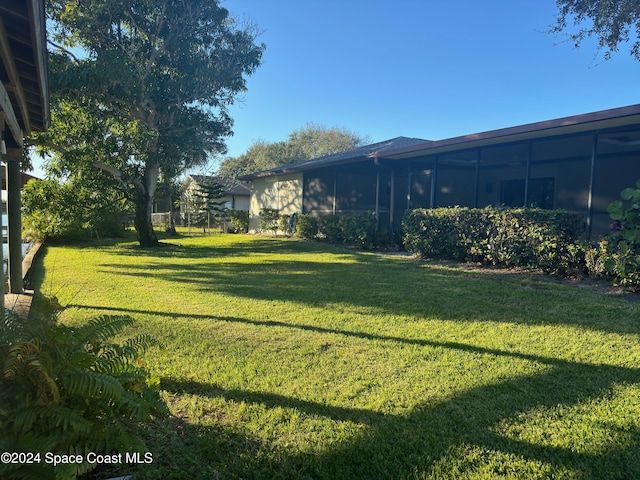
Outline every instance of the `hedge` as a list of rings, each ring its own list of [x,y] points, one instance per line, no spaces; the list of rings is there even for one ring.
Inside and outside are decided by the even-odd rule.
[[[479,209],[460,207],[409,210],[405,214],[402,221],[404,233],[403,242],[408,251],[418,253],[424,257],[438,257],[511,267],[540,268],[548,273],[563,274],[581,267],[572,246],[580,239],[584,238],[586,232],[583,217],[578,213],[560,210],[524,209],[501,209],[490,207]]]

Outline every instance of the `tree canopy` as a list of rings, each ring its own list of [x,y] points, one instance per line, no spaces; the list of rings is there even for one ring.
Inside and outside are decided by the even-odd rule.
[[[313,124],[309,124],[304,127],[289,134],[288,140],[270,143],[260,140],[253,143],[246,152],[237,157],[227,157],[221,163],[217,175],[235,178],[257,171],[265,170],[288,164],[307,160],[352,149],[367,143],[370,139],[358,135],[346,129],[338,127],[330,128]]]
[[[604,50],[604,58],[609,59],[613,53],[618,51],[619,45],[630,43],[630,52],[636,59],[640,61],[640,2],[636,0],[555,0],[559,10],[556,24],[551,28],[550,33],[559,34],[574,27],[578,28],[577,32],[568,35],[577,48],[588,37],[597,37],[599,49]]]
[[[116,178],[124,195],[135,204],[135,226],[141,246],[155,246],[157,241],[151,222],[152,202],[160,173],[171,179],[186,169],[206,162],[210,155],[225,153],[224,138],[232,133],[232,123],[227,108],[246,87],[246,76],[252,74],[260,64],[264,46],[255,44],[257,32],[253,26],[238,26],[216,0],[49,0],[48,13],[53,26],[52,44],[60,48],[50,54],[50,65],[52,100],[52,127],[38,139],[42,149],[53,155],[50,171],[60,176],[80,171],[99,176],[97,168]]]

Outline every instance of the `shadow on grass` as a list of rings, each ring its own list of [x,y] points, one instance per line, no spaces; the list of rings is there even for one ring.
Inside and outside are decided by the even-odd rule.
[[[99,265],[100,271],[135,278],[156,277],[166,284],[188,285],[196,292],[216,292],[247,299],[301,303],[316,307],[339,304],[375,310],[385,314],[402,315],[417,319],[436,318],[443,319],[554,325],[565,324],[618,333],[640,333],[640,322],[631,322],[619,318],[626,301],[547,282],[525,281],[490,272],[474,272],[429,266],[413,260],[392,258],[307,242],[275,240],[257,242],[244,240],[227,247],[182,246],[162,249],[146,249],[142,263],[103,263]],[[581,296],[589,296],[591,302],[597,300],[598,308],[584,309],[576,316],[575,302],[581,302]],[[139,255],[140,250],[117,249],[110,253],[118,256]],[[319,259],[306,255],[312,253],[328,254]],[[541,303],[549,307],[542,312]],[[249,261],[242,257],[257,256]],[[637,304],[630,307],[637,310]]]
[[[536,462],[541,470],[528,476],[541,478],[566,475],[568,469],[578,478],[640,478],[640,433],[634,425],[622,430],[599,416],[598,425],[606,439],[599,450],[590,439],[583,445],[560,446],[551,439],[528,442],[515,434],[507,436],[500,431],[502,422],[518,423],[518,416],[537,410],[563,409],[610,397],[617,385],[640,384],[640,369],[576,363],[549,357],[481,347],[463,343],[406,338],[322,326],[223,316],[77,304],[68,307],[155,315],[170,318],[192,318],[249,324],[259,327],[291,329],[431,347],[537,362],[546,366],[542,373],[506,379],[497,383],[472,388],[440,401],[423,404],[402,416],[344,406],[325,404],[276,393],[225,389],[218,385],[172,378],[162,378],[162,389],[179,396],[194,395],[234,402],[295,410],[306,416],[364,425],[360,434],[311,453],[301,453],[275,442],[266,442],[214,418],[192,425],[174,417],[158,421],[148,433],[149,446],[159,457],[152,467],[152,478],[409,478],[425,473],[444,479],[482,470],[489,477],[509,477],[509,462],[526,461]],[[352,264],[305,261],[304,252],[327,252],[326,247],[275,240],[237,248],[177,247],[142,252],[148,260],[142,265],[103,264],[101,268],[131,277],[155,275],[170,282],[191,282],[194,289],[215,290],[247,299],[294,301],[318,306],[341,303],[423,318],[507,321],[527,323],[571,324],[617,333],[639,333],[639,324],[630,321],[629,313],[622,322],[615,322],[617,300],[603,299],[604,309],[578,318],[567,318],[560,304],[576,301],[569,289],[539,286],[540,291],[519,289],[518,283],[483,273],[433,270],[416,263],[339,250]],[[301,259],[243,264],[236,257],[279,251],[301,255]],[[528,308],[550,302],[544,319],[528,319]],[[197,259],[216,256],[224,261],[207,265]],[[188,264],[171,262],[171,257],[195,259]],[[480,450],[483,458],[473,460],[473,451]],[[117,249],[117,255],[130,255],[125,249]],[[130,253],[140,257],[140,248]]]
[[[568,365],[566,361],[560,359],[529,354],[482,347],[456,342],[446,342],[422,339],[417,339],[375,334],[366,332],[345,330],[321,327],[315,325],[295,324],[270,320],[256,320],[239,317],[172,313],[158,311],[142,310],[101,306],[91,306],[79,304],[69,304],[68,308],[77,308],[93,310],[108,311],[130,314],[147,314],[172,318],[190,318],[246,324],[261,327],[272,327],[313,332],[323,334],[332,334],[374,341],[380,341],[427,347],[444,348],[484,355],[491,355],[499,357],[510,357],[522,360],[527,360],[550,365]]]
[[[402,416],[329,405],[270,393],[222,389],[218,385],[164,378],[161,386],[169,392],[219,398],[238,403],[258,404],[270,409],[278,407],[295,410],[309,416],[366,425],[361,436],[333,445],[316,455],[272,452],[272,456],[247,458],[248,463],[229,468],[221,473],[230,478],[404,478],[428,472],[437,477],[450,478],[462,473],[472,475],[477,468],[487,468],[485,463],[475,464],[461,453],[475,449],[497,455],[498,459],[494,464],[495,471],[483,471],[490,476],[508,475],[510,467],[515,475],[518,470],[510,461],[534,461],[538,466],[537,478],[561,476],[569,471],[578,478],[638,478],[640,474],[640,458],[636,455],[640,442],[640,431],[634,428],[622,431],[611,425],[600,425],[606,430],[607,447],[596,451],[587,441],[586,448],[554,445],[552,441],[535,443],[498,434],[499,423],[535,409],[567,407],[609,396],[614,385],[640,383],[640,369],[571,363],[543,357],[525,357],[552,366],[541,374],[510,379],[503,382],[474,388],[435,404],[425,404]],[[456,345],[447,347],[470,352],[479,350],[470,345]],[[509,356],[513,353],[489,350],[491,354]],[[231,450],[226,453],[230,462],[237,453]],[[216,435],[214,429],[206,435]]]

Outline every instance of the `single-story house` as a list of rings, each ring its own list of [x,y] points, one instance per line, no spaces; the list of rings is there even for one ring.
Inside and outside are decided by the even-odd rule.
[[[214,183],[222,185],[225,189],[224,196],[219,200],[224,203],[226,210],[240,210],[249,211],[250,195],[251,191],[249,182],[226,177],[198,175],[188,175],[183,182],[180,190],[181,194],[180,210],[181,218],[185,219],[188,213],[187,210],[190,203],[187,199],[194,196],[202,185],[210,185]]]
[[[559,208],[583,213],[590,235],[606,234],[611,223],[607,210],[609,203],[619,198],[620,191],[635,184],[640,177],[640,104],[435,141],[400,137],[347,151],[251,174],[241,178],[251,181],[250,231],[258,231],[260,208],[276,208],[285,214],[300,213],[316,215],[374,211],[380,224],[398,226],[405,210],[421,207],[463,206],[474,207],[493,206]]]

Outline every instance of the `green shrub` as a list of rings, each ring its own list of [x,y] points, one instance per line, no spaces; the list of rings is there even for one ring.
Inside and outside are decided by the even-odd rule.
[[[167,411],[158,393],[159,380],[148,375],[139,358],[140,354],[157,342],[144,334],[130,339],[121,344],[113,343],[109,340],[124,328],[135,323],[129,316],[101,316],[80,327],[70,327],[56,324],[55,320],[41,319],[20,320],[10,311],[2,309],[0,313],[0,452],[29,452],[40,456],[40,463],[0,463],[0,478],[24,479],[35,478],[54,478],[67,479],[90,470],[95,466],[86,462],[87,453],[142,452],[146,450],[140,438],[132,432],[135,426]],[[54,466],[43,459],[46,452],[63,455],[78,454],[85,458],[82,463]]]
[[[284,235],[289,236],[293,235],[295,228],[295,222],[297,222],[297,214],[290,215],[288,214],[280,214],[278,224],[279,229]]]
[[[609,213],[614,222],[613,235],[622,238],[630,244],[640,246],[640,179],[636,183],[636,188],[627,188],[622,191],[620,195],[623,201],[618,200],[611,203],[608,208]]]
[[[311,239],[315,238],[318,233],[318,219],[312,215],[304,214],[299,214],[296,226],[296,231],[295,236],[300,238]]]
[[[611,217],[614,221],[612,232],[609,237],[609,242],[607,250],[607,256],[604,262],[607,268],[608,273],[614,277],[616,283],[633,291],[640,291],[640,180],[638,180],[635,188],[625,188],[620,195],[622,199],[613,202],[607,207]]]
[[[344,243],[355,245],[361,248],[369,249],[373,247],[376,236],[376,219],[375,214],[367,212],[368,213],[357,213],[342,215],[338,217],[338,225],[340,229],[340,236]]]
[[[327,241],[334,243],[343,242],[342,234],[342,230],[339,223],[340,218],[338,215],[330,214],[318,218],[318,229],[320,234],[325,237]]]
[[[27,238],[35,240],[47,240],[59,242],[85,240],[92,237],[119,236],[123,234],[123,224],[127,214],[127,202],[109,188],[99,185],[84,185],[78,182],[59,183],[53,180],[30,181],[24,188],[22,197],[23,207],[23,235]]]
[[[576,267],[575,263],[580,254],[572,245],[584,234],[584,223],[580,214],[563,211],[548,211],[537,209],[498,209],[491,207],[480,209],[454,207],[428,210],[422,209],[407,211],[403,218],[404,244],[409,251],[416,252],[425,257],[435,256],[459,260],[464,260],[511,267],[540,268],[550,273],[564,274]]]
[[[249,212],[244,210],[229,210],[229,216],[230,222],[233,228],[235,233],[247,233],[249,228]]]
[[[264,208],[260,210],[259,215],[260,230],[264,232],[264,231],[271,230],[274,236],[276,235],[279,227],[280,214],[278,209]]]

